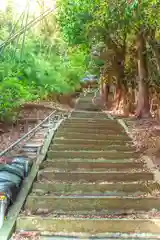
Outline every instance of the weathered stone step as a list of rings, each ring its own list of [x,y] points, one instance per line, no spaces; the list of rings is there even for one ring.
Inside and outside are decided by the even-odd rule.
[[[106,124],[104,123],[109,124],[119,124],[117,120],[115,119],[113,120],[108,118],[104,119],[97,119],[91,118],[93,119],[89,119],[83,118],[85,119],[79,118],[75,118],[71,117],[67,119],[66,118],[66,122],[70,122],[81,123],[86,123],[84,122],[91,123],[96,123],[101,125],[102,124]],[[96,112],[93,114],[95,115],[95,113],[98,114],[96,115],[100,114]],[[90,113],[91,115],[91,112]]]
[[[136,232],[141,233],[145,233],[160,234],[160,228],[159,230],[160,223],[160,219],[156,219],[152,218],[148,219],[145,218],[137,219],[135,217],[127,219],[125,217],[120,219],[118,218],[90,218],[67,217],[56,217],[51,215],[47,217],[35,216],[27,216],[21,215],[23,216],[18,217],[16,227],[17,230],[34,231],[41,231],[51,232],[55,234],[59,233],[72,236],[76,233],[82,234],[83,232],[87,236],[101,233],[101,235],[106,233],[106,231],[112,233],[112,232],[117,233],[132,233]]]
[[[134,168],[139,169],[144,168],[144,163],[142,162],[127,161],[125,162],[116,161],[104,162],[102,161],[96,162],[92,160],[92,162],[86,162],[85,160],[77,161],[76,162],[71,160],[69,161],[64,160],[60,161],[54,160],[56,161],[51,160],[47,160],[42,164],[41,169],[44,168],[51,168],[64,169],[71,170],[82,169],[91,170],[98,169],[96,170],[103,169],[101,170],[110,169],[130,169]]]
[[[113,139],[117,140],[126,141],[131,141],[131,139],[126,135],[116,135],[100,134],[93,134],[89,133],[91,134],[79,133],[70,133],[66,132],[65,134],[60,132],[57,132],[55,136],[55,140],[57,138],[62,138],[62,136],[65,140],[66,138],[69,139],[82,139],[87,140],[85,139],[91,140],[89,139],[102,140],[115,140]]]
[[[104,234],[96,237],[94,236],[76,236],[75,234],[70,238],[73,240],[109,240],[113,239],[111,240],[117,239],[122,240],[126,239],[124,240],[156,240],[160,239],[160,238],[159,234],[153,234],[141,233],[143,234],[137,233],[133,234],[113,233]],[[53,236],[41,236],[39,240],[68,240],[68,236],[62,235],[63,236],[53,235],[55,236],[51,235]]]
[[[130,146],[128,147],[132,146],[132,144],[131,140],[126,142],[127,141],[115,140],[117,139],[109,140],[104,140],[88,139],[63,139],[63,137],[61,138],[56,138],[52,140],[52,143],[57,144],[71,144],[71,145],[73,144],[78,145],[82,144],[87,145],[97,145],[95,146],[108,145],[106,146],[110,145],[128,146]]]
[[[82,195],[84,197],[93,197],[91,198],[100,197],[125,197],[129,198],[140,197],[146,197],[147,195],[146,193],[142,192],[126,192],[120,191],[122,192],[112,191],[107,191],[103,193],[97,191],[89,192],[91,193],[75,192],[71,192],[73,193],[67,192],[54,192],[43,194],[37,191],[32,192],[30,196],[34,196],[38,197],[39,196],[46,196],[63,197],[68,197],[66,196],[73,197],[80,197],[81,199]],[[85,215],[85,212],[84,213]]]
[[[137,150],[133,147],[126,146],[120,145],[121,146],[114,144],[116,145],[108,145],[106,144],[102,145],[98,145],[97,147],[96,143],[91,145],[87,144],[89,145],[81,144],[74,144],[74,142],[71,146],[71,144],[54,144],[50,145],[50,150],[57,150],[55,151],[59,150],[66,151],[64,150],[75,151],[81,151],[86,150],[90,151],[95,150],[93,151],[100,150],[98,151],[113,150],[126,152],[129,151],[129,152]]]
[[[50,158],[58,158],[69,159],[67,158],[73,159],[77,158],[82,159],[101,159],[99,158],[108,159],[122,159],[133,158],[137,158],[141,155],[139,153],[133,152],[126,152],[108,151],[48,151],[47,155],[49,159]]]
[[[89,131],[93,130],[97,130],[98,132],[98,130],[102,131],[103,130],[104,132],[108,130],[122,132],[124,132],[124,129],[120,126],[116,124],[110,125],[106,124],[105,126],[100,125],[91,123],[71,123],[65,122],[61,125],[60,129],[62,128],[73,129],[73,131],[77,129],[77,128],[81,130],[85,129]]]
[[[128,171],[130,170],[124,171],[75,171],[67,171],[67,172],[59,170],[60,171],[53,171],[50,169],[45,169],[40,171],[39,172],[37,178],[39,180],[47,180],[51,181],[55,180],[59,181],[72,182],[72,181],[77,182],[81,181],[84,182],[99,182],[97,181],[117,182],[142,181],[146,180],[147,181],[154,180],[154,176],[153,174],[149,172],[139,171],[138,169],[134,169],[134,171]]]
[[[72,125],[74,124],[67,124],[69,123],[62,125],[61,126],[59,129],[60,130],[73,132],[77,132],[77,129],[80,134],[81,132],[84,133],[85,129],[86,131],[85,133],[89,134],[92,133],[97,134],[95,133],[108,134],[113,134],[111,133],[117,134],[115,133],[120,134],[124,134],[128,136],[125,132],[123,128],[115,127],[111,125],[112,126],[107,126],[103,127],[89,124],[79,125],[76,126],[76,124]]]
[[[111,211],[122,210],[125,214],[125,210],[129,210],[131,209],[135,211],[151,211],[154,205],[154,209],[159,209],[160,207],[160,198],[158,197],[144,197],[146,196],[136,197],[102,196],[71,196],[73,195],[67,196],[59,196],[49,195],[38,197],[40,196],[33,195],[29,195],[25,204],[25,210],[29,209],[32,213],[39,211],[40,213],[40,209],[46,210],[47,209],[49,214],[49,212],[54,212],[58,213],[63,212],[67,213],[68,212],[75,214],[81,211],[83,212],[82,215],[86,210],[89,214],[89,211],[100,211],[104,210],[102,214],[105,214],[104,211]]]
[[[69,126],[75,128],[76,128],[76,125],[80,127],[92,127],[92,128],[94,127],[104,129],[109,127],[117,129],[123,129],[123,128],[119,123],[115,121],[111,122],[111,120],[106,120],[102,122],[101,120],[97,121],[89,119],[91,120],[85,120],[81,119],[81,121],[78,119],[73,119],[70,118],[66,119],[62,125],[63,126]]]
[[[70,118],[66,118],[63,124],[65,125],[66,124],[71,125],[72,128],[72,124],[74,128],[76,123],[77,124],[81,126],[81,125],[85,127],[85,124],[93,126],[94,125],[96,125],[98,127],[103,127],[107,126],[107,127],[111,126],[115,126],[117,129],[119,126],[119,129],[123,129],[123,128],[120,123],[116,120],[107,119],[103,119],[87,118],[89,119],[85,118],[78,118],[68,117]]]
[[[54,158],[56,159],[52,158],[54,159],[50,158],[47,158],[47,161],[51,161],[55,163],[56,162],[63,162],[65,161],[67,163],[73,162],[77,163],[75,162],[79,162],[94,163],[92,162],[99,163],[97,162],[101,163],[99,162],[114,163],[125,163],[140,162],[144,162],[140,159],[123,159],[125,158],[121,159],[105,159],[101,158],[97,159],[83,159],[76,157],[78,158],[72,158],[74,159],[70,158],[66,159],[60,158]]]
[[[100,112],[101,109],[98,107],[90,105],[86,105],[86,103],[84,102],[79,104],[78,104],[75,109],[77,111],[83,111],[94,112],[92,111],[96,112]]]
[[[85,120],[86,119],[90,119],[103,120],[107,119],[107,116],[101,116],[97,115],[95,116],[87,114],[82,114],[80,115],[73,115],[70,117],[74,120],[75,118],[75,120],[80,119]]]
[[[151,181],[149,182],[124,182],[108,183],[110,182],[104,183],[106,182],[97,183],[91,184],[93,183],[72,183],[66,184],[68,183],[54,182],[54,181],[49,183],[47,182],[34,182],[32,192],[42,193],[44,194],[54,192],[61,193],[65,192],[72,193],[78,192],[79,193],[86,193],[97,192],[104,193],[107,191],[117,191],[121,192],[121,191],[129,193],[134,191],[139,192],[137,191],[148,193],[152,193],[156,188],[157,190],[157,183]]]
[[[89,119],[81,119],[69,118],[65,120],[63,124],[63,125],[68,124],[73,124],[74,127],[75,125],[76,124],[85,126],[85,124],[93,126],[97,125],[96,126],[98,127],[99,125],[99,127],[114,126],[116,127],[116,125],[118,129],[118,127],[121,128],[123,127],[116,121],[118,120],[113,120],[107,119],[103,120]]]
[[[96,112],[92,111],[94,112],[88,111],[83,111],[85,112],[81,111],[75,111],[73,112],[72,112],[71,116],[72,118],[76,116],[77,117],[81,118],[82,116],[86,118],[87,117],[91,116],[93,119],[93,117],[96,118],[109,118],[106,116],[108,115],[100,111],[99,112],[95,111]]]
[[[94,134],[107,134],[105,135],[109,134],[113,135],[115,134],[126,135],[126,132],[124,131],[117,131],[114,129],[98,129],[94,127],[92,128],[94,129],[88,128],[80,128],[82,129],[76,128],[66,127],[62,127],[57,131],[60,133],[61,133],[65,134],[66,132],[73,133],[77,133],[81,132],[79,133],[91,134],[89,133]]]

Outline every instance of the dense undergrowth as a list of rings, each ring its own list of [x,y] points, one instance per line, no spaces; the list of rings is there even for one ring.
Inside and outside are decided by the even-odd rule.
[[[17,111],[25,102],[43,99],[46,99],[55,95],[62,94],[72,94],[78,89],[80,89],[80,81],[85,75],[91,66],[92,61],[87,49],[80,46],[74,47],[70,47],[61,38],[57,24],[55,20],[55,15],[52,13],[26,32],[19,36],[4,47],[0,47],[0,120],[11,120],[17,116]],[[0,26],[0,40],[4,43],[9,36],[9,39],[11,30],[14,26],[15,29],[13,34],[20,29],[22,23],[20,20],[15,28],[15,22],[13,11],[13,7],[10,0],[8,8],[5,13],[1,13]]]

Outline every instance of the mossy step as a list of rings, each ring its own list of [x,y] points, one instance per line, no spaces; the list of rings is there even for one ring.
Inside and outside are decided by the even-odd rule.
[[[158,188],[157,183],[151,181],[149,182],[115,182],[106,182],[108,183],[103,182],[91,184],[81,183],[66,183],[56,182],[52,181],[54,182],[34,182],[32,191],[47,194],[45,193],[55,192],[59,193],[68,192],[73,193],[77,192],[84,193],[90,193],[94,191],[97,192],[103,193],[107,191],[121,191],[125,192],[130,193],[130,192],[139,191],[147,193],[151,193],[156,189]]]
[[[125,197],[129,198],[140,197],[145,197],[146,195],[146,193],[144,192],[129,192],[120,191],[122,192],[112,191],[107,191],[102,193],[102,192],[97,191],[93,191],[89,193],[85,193],[76,191],[71,193],[72,192],[55,192],[45,193],[45,194],[41,191],[42,192],[34,190],[30,195],[31,196],[47,196],[64,197],[68,197],[66,196],[75,197],[93,197],[91,198],[100,197]]]
[[[134,152],[127,152],[111,151],[107,150],[109,151],[48,151],[47,155],[48,157],[53,159],[54,158],[60,158],[69,159],[67,158],[73,159],[77,158],[82,159],[98,159],[102,158],[107,159],[121,159],[134,158],[138,158],[140,155],[140,153]]]
[[[82,133],[91,134],[89,133],[94,134],[108,134],[113,135],[115,134],[126,135],[126,132],[124,131],[118,131],[114,129],[98,129],[94,127],[92,129],[90,128],[85,128],[85,127],[80,129],[78,128],[64,127],[60,127],[58,131],[59,132],[67,133],[65,132],[74,133]]]
[[[46,158],[47,161],[51,161],[55,163],[56,162],[58,163],[63,162],[65,161],[66,163],[75,162],[75,163],[79,162],[94,163],[92,162],[99,163],[103,162],[116,164],[117,163],[130,163],[137,162],[141,162],[145,163],[140,159],[133,158],[127,159],[129,158],[125,159],[124,158],[122,159],[106,159],[102,158],[96,159],[84,159],[86,158],[82,159],[77,157],[78,158],[66,158],[68,159],[62,158]]]
[[[97,147],[96,143],[91,145],[87,144],[89,145],[81,144],[76,144],[72,143],[74,144],[51,144],[50,146],[50,150],[57,150],[55,151],[59,150],[66,151],[64,150],[75,151],[81,151],[85,150],[89,151],[94,150],[94,151],[97,150],[101,151],[110,150],[114,150],[119,151],[126,152],[130,151],[129,152],[137,150],[135,148],[130,146],[131,147],[127,146],[119,145],[121,146],[114,144],[116,145],[106,145],[108,144],[98,145]]]
[[[138,197],[104,196],[73,196],[71,195],[67,196],[63,196],[45,195],[43,196],[29,195],[26,201],[24,208],[26,210],[30,210],[31,213],[35,213],[41,209],[42,211],[47,209],[48,212],[63,213],[67,214],[67,212],[74,215],[83,213],[93,211],[103,211],[102,215],[106,211],[115,211],[115,215],[117,210],[122,210],[125,214],[125,211],[129,210],[140,211],[150,211],[154,208],[155,209],[160,209],[160,197],[148,197],[142,196]]]
[[[60,236],[56,235],[48,236],[41,236],[39,240],[66,240],[70,239],[75,240],[112,240],[116,239],[123,240],[156,240],[160,239],[160,238],[159,234],[154,234],[140,233],[142,234],[137,233],[133,234],[113,233],[107,233],[105,234],[100,234],[100,236],[89,236],[89,233],[87,237],[83,236],[76,236],[75,234],[72,236],[71,237],[67,236]]]
[[[101,134],[96,134],[92,133],[92,134],[90,133],[86,134],[88,133],[83,133],[79,132],[79,133],[62,132],[58,131],[55,136],[55,140],[57,138],[62,138],[62,136],[65,140],[66,138],[69,139],[80,139],[87,140],[85,139],[91,140],[89,139],[102,140],[115,140],[128,141],[132,140],[126,135],[116,134],[112,135],[104,134],[105,133]]]
[[[77,123],[81,124],[79,123],[83,124],[85,123],[92,124],[96,124],[101,126],[102,124],[102,126],[106,124],[107,125],[117,125],[121,126],[120,125],[116,119],[113,120],[108,118],[104,119],[100,119],[90,118],[89,119],[85,118],[73,118],[72,116],[64,121],[66,122],[64,123]]]
[[[107,122],[104,124],[95,123],[91,122],[86,122],[82,123],[76,122],[67,122],[67,120],[62,123],[61,128],[63,127],[68,128],[75,129],[79,128],[77,129],[91,129],[104,130],[104,131],[108,129],[116,131],[124,131],[123,127],[122,126],[117,124],[117,123],[115,124],[111,123],[113,124],[108,124]]]
[[[101,145],[99,146],[107,145],[107,146],[111,145],[128,146],[132,146],[131,138],[129,141],[122,141],[118,139],[117,141],[116,139],[110,140],[104,140],[88,139],[78,139],[74,138],[70,139],[65,139],[62,137],[60,138],[54,138],[52,141],[53,144],[66,144],[70,145],[68,144],[81,145],[79,144],[86,145],[99,145],[97,146]]]
[[[69,170],[84,169],[88,170],[101,169],[105,170],[110,169],[132,169],[134,168],[139,169],[144,168],[144,163],[142,162],[136,162],[132,161],[121,162],[117,161],[109,162],[102,162],[104,161],[98,162],[93,161],[91,162],[87,162],[83,160],[79,161],[76,162],[71,160],[69,161],[64,160],[60,161],[47,160],[42,164],[40,168],[46,168],[46,167],[50,168],[67,169]]]
[[[53,180],[69,182],[77,182],[81,181],[85,182],[97,182],[99,181],[116,182],[123,181],[121,182],[142,181],[149,181],[154,180],[154,176],[151,172],[146,172],[134,169],[134,172],[129,170],[125,171],[98,171],[63,171],[59,170],[57,171],[53,171],[50,169],[43,169],[45,170],[40,170],[37,177],[38,180],[46,180],[53,181]]]
[[[107,114],[106,116],[100,116],[95,114],[95,117],[94,115],[86,114],[78,114],[80,115],[76,114],[78,115],[73,115],[72,114],[71,119],[75,120],[80,119],[85,120],[86,119],[91,120],[89,119],[93,120],[91,119],[100,120],[104,120],[108,118]]]
[[[75,126],[75,124],[82,125],[84,126],[86,124],[92,126],[103,127],[105,128],[107,126],[114,126],[118,128],[118,127],[122,129],[122,126],[116,121],[118,120],[113,120],[107,119],[103,120],[89,119],[75,119],[74,117],[74,119],[70,117],[71,118],[66,119],[62,125],[65,125],[66,124]]]
[[[34,231],[38,231],[43,232],[41,231],[52,232],[55,236],[57,232],[58,233],[70,235],[77,233],[82,234],[83,232],[86,236],[90,235],[99,234],[104,234],[107,232],[113,233],[111,232],[118,233],[132,233],[136,232],[141,233],[145,233],[160,234],[160,219],[156,219],[152,218],[148,219],[144,218],[140,219],[132,218],[128,219],[124,218],[119,219],[117,218],[113,219],[109,218],[81,218],[71,217],[67,216],[62,218],[62,217],[57,218],[51,215],[47,217],[37,216],[26,216],[22,215],[17,219],[16,228],[17,230]]]
[[[103,129],[104,133],[108,131],[108,130],[116,132],[116,131],[121,133],[122,132],[123,134],[124,130],[122,127],[121,127],[117,125],[106,125],[108,124],[104,125],[106,126],[100,125],[89,123],[82,123],[84,124],[78,123],[66,123],[64,122],[59,129],[63,128],[64,130],[64,128],[69,129],[79,129],[79,132],[84,129],[88,129],[88,131],[90,131],[94,129],[94,130],[98,130],[102,131]]]

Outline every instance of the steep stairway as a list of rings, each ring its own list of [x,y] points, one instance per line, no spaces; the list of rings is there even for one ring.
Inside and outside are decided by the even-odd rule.
[[[72,113],[70,118],[65,120],[60,127],[51,143],[46,159],[43,163],[37,177],[36,182],[34,182],[32,190],[25,203],[24,210],[18,218],[16,227],[17,231],[21,230],[30,231],[40,231],[42,240],[65,239],[153,239],[160,239],[160,210],[159,185],[154,180],[154,174],[147,167],[146,163],[142,160],[141,153],[137,152],[131,140],[122,127],[116,120],[109,119],[106,114],[92,104],[93,92],[81,97]]]

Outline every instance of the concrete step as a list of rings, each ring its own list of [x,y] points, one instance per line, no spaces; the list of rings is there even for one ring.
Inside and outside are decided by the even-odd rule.
[[[112,135],[104,134],[94,134],[88,133],[90,134],[80,133],[82,132],[78,133],[72,133],[66,132],[65,134],[61,132],[58,131],[55,136],[55,139],[60,138],[67,139],[65,138],[70,139],[75,139],[92,140],[92,139],[99,140],[116,140],[127,141],[131,141],[131,139],[126,135],[117,135],[119,134],[115,135],[117,134]]]
[[[71,117],[67,119],[66,118],[65,123],[70,123],[74,124],[72,123],[79,124],[94,124],[99,126],[103,126],[108,125],[108,126],[115,125],[120,126],[120,124],[116,121],[118,120],[105,119],[99,120],[101,119],[90,119],[74,118]]]
[[[91,150],[93,151],[48,151],[47,155],[49,159],[50,158],[54,158],[73,159],[77,159],[75,158],[82,159],[117,159],[128,159],[126,158],[134,159],[140,157],[140,154],[137,152],[127,152],[109,151],[95,151]]]
[[[50,146],[50,150],[57,150],[55,151],[59,150],[63,151],[67,150],[72,151],[86,151],[86,150],[90,151],[94,150],[95,151],[100,151],[113,150],[125,152],[129,151],[129,152],[137,150],[135,148],[130,146],[131,147],[127,146],[119,145],[121,146],[114,144],[116,145],[105,145],[107,144],[101,145],[96,145],[96,142],[94,146],[94,144],[90,145],[89,144],[87,145],[83,144],[77,145],[79,144],[64,144],[66,145],[62,144],[51,144]]]
[[[75,240],[106,240],[117,239],[124,240],[122,239],[129,240],[149,240],[155,240],[160,239],[160,236],[157,234],[138,233],[133,234],[127,233],[129,234],[117,233],[107,233],[109,234],[105,234],[98,236],[87,236],[85,237],[84,235],[79,237],[74,234],[74,235],[69,237],[69,236],[62,235],[62,236],[55,235],[49,236],[41,236],[39,240],[66,240],[70,239]]]
[[[159,230],[160,223],[160,219],[153,217],[147,220],[145,216],[138,219],[135,218],[135,216],[130,216],[130,218],[123,217],[121,218],[112,218],[108,216],[108,218],[95,218],[91,217],[85,218],[65,216],[55,217],[55,215],[50,215],[46,217],[36,216],[29,216],[21,215],[17,220],[16,229],[19,230],[31,231],[48,232],[60,235],[59,233],[72,236],[77,233],[81,236],[85,235],[85,236],[98,234],[102,235],[106,234],[106,230],[109,233],[145,233],[160,234],[160,228]]]
[[[110,196],[85,196],[83,195],[79,196],[75,196],[71,195],[65,196],[45,195],[40,197],[35,195],[29,195],[24,207],[26,211],[29,209],[32,214],[53,213],[62,213],[67,214],[67,213],[75,215],[81,214],[83,215],[87,215],[98,213],[95,215],[104,215],[113,211],[116,216],[116,211],[118,212],[120,209],[120,214],[123,214],[132,209],[132,213],[139,211],[150,211],[154,208],[158,210],[160,207],[160,197],[150,197],[143,195],[139,196],[137,193],[137,196],[121,196],[117,193],[116,197],[112,195]]]
[[[128,141],[121,141],[119,138],[118,140],[116,139],[97,140],[98,139],[73,139],[75,138],[69,139],[65,139],[62,137],[60,138],[54,138],[52,141],[53,144],[67,144],[67,145],[69,144],[74,145],[72,144],[77,145],[91,145],[102,146],[106,145],[108,146],[112,145],[125,146],[130,146],[128,147],[132,146],[132,142],[131,139]]]
[[[130,170],[123,170],[119,171],[113,170],[95,171],[85,171],[87,170],[81,171],[83,170],[77,171],[70,171],[64,170],[66,171],[60,170],[55,171],[49,168],[50,169],[45,168],[47,169],[41,170],[39,172],[37,178],[40,182],[42,180],[54,181],[75,182],[97,182],[101,181],[108,182],[120,182],[143,181],[145,180],[148,181],[154,180],[154,174],[146,171],[142,171],[138,169]]]
[[[109,191],[116,192],[124,192],[128,193],[133,192],[140,192],[149,193],[151,194],[154,190],[158,188],[158,184],[153,181],[149,181],[147,182],[143,181],[139,182],[110,182],[90,183],[71,183],[55,182],[53,179],[53,182],[45,182],[47,181],[41,182],[39,181],[34,183],[33,186],[32,193],[43,195],[50,193],[65,193],[76,194],[74,193],[85,194],[98,193],[102,194]]]
[[[102,161],[98,161],[96,162],[92,160],[91,161],[79,160],[75,161],[71,159],[72,160],[68,160],[62,159],[61,161],[53,160],[49,160],[49,159],[43,163],[41,167],[41,169],[48,168],[64,169],[69,170],[76,170],[80,169],[91,170],[99,170],[115,169],[119,170],[126,169],[130,169],[134,168],[139,169],[143,169],[145,166],[146,165],[142,162],[128,161],[124,161],[124,159],[121,163],[118,159],[118,161],[107,161],[109,162]]]
[[[123,129],[122,131],[114,129],[99,129],[94,127],[92,128],[86,128],[86,127],[79,129],[80,128],[65,127],[61,127],[58,131],[58,133],[63,133],[65,135],[66,132],[71,133],[78,133],[93,134],[102,134],[115,135],[113,134],[118,135],[116,134],[122,135],[126,135],[126,133]]]

